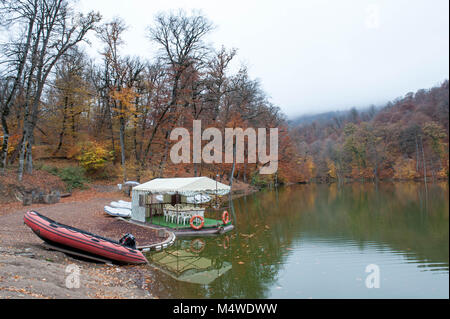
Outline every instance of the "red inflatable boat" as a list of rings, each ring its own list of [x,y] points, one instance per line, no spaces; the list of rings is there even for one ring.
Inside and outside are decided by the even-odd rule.
[[[147,258],[136,248],[133,236],[128,234],[119,242],[106,238],[69,226],[58,223],[34,211],[29,211],[24,216],[24,223],[32,229],[35,234],[45,241],[52,245],[63,248],[68,248],[74,251],[78,251],[88,255],[99,256],[113,261],[136,264],[147,263]]]

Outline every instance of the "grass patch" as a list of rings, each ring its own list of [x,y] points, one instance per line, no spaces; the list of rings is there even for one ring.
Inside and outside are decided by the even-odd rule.
[[[153,216],[151,222],[156,225],[172,228],[175,229],[178,225],[179,230],[181,228],[190,228],[190,224],[189,223],[183,224],[178,224],[170,222],[165,221],[163,216]],[[216,227],[223,225],[223,221],[209,218],[205,218],[204,220],[204,224],[203,228],[207,228]],[[150,223],[150,218],[147,218],[146,221]]]
[[[63,168],[59,168],[52,166],[42,165],[39,169],[47,172],[51,174],[59,177],[65,183],[67,191],[71,191],[74,189],[86,189],[85,183],[89,182],[85,174],[85,170],[81,167],[73,166],[68,166]]]
[[[274,183],[272,175],[261,175],[257,172],[255,172],[251,177],[251,185],[261,188],[267,187],[272,184]]]

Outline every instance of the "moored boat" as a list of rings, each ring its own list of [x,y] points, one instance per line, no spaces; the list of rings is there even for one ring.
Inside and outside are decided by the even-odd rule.
[[[133,235],[127,234],[118,242],[86,231],[62,224],[56,222],[34,211],[30,211],[24,214],[24,223],[33,230],[34,233],[49,244],[82,252],[95,256],[99,256],[110,260],[122,263],[140,264],[148,262],[142,253],[136,247],[135,241]]]
[[[110,204],[111,207],[114,208],[120,208],[127,209],[131,211],[132,206],[131,203],[132,202],[126,202],[121,200],[119,201],[112,201]]]
[[[106,206],[104,206],[104,211],[109,215],[117,217],[122,217],[127,218],[131,217],[131,209],[114,207]]]
[[[165,178],[156,178],[150,181],[132,188],[132,208],[131,220],[140,223],[148,223],[153,225],[157,228],[162,228],[167,229],[173,232],[178,236],[186,236],[211,235],[215,234],[219,235],[232,230],[234,227],[226,206],[219,203],[225,195],[229,194],[231,190],[230,186],[219,182],[208,177],[203,176],[201,177]],[[207,204],[215,198],[215,204],[211,203]]]

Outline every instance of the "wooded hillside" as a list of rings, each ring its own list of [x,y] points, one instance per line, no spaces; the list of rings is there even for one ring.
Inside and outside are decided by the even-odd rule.
[[[299,124],[292,129],[292,136],[295,138],[301,162],[309,168],[306,178],[324,181],[351,179],[424,179],[434,180],[448,177],[449,158],[448,149],[449,123],[449,84],[447,79],[441,86],[409,93],[378,110],[373,107],[361,112],[353,109],[346,114],[328,117],[328,119],[305,124]]]
[[[0,48],[0,117],[2,126],[0,157],[0,172],[16,170],[20,182],[24,173],[31,174],[35,168],[42,168],[47,159],[60,159],[81,167],[87,175],[96,178],[145,181],[153,177],[218,175],[232,183],[233,178],[256,184],[363,179],[385,179],[444,178],[448,176],[448,80],[439,87],[408,94],[379,110],[372,108],[362,112],[330,113],[329,119],[296,121],[297,126],[290,126],[278,107],[272,104],[257,80],[253,79],[244,65],[236,72],[230,72],[230,64],[239,52],[233,48],[212,48],[206,42],[206,37],[214,28],[214,24],[201,14],[181,11],[158,14],[149,24],[148,39],[159,50],[157,55],[145,59],[123,55],[125,23],[119,18],[102,22],[100,13],[92,12],[87,15],[78,14],[70,2],[63,0],[2,0],[0,4],[0,28],[9,38]],[[192,132],[193,120],[202,120],[202,128],[214,127],[224,132],[225,128],[279,128],[278,173],[268,176],[258,175],[261,163],[187,164],[173,164],[169,157],[170,148],[176,141],[169,140],[170,132],[176,127],[183,127]],[[87,34],[95,34],[102,43],[100,61],[92,59],[82,50]]]
[[[276,179],[295,181],[301,177],[297,173],[294,146],[290,139],[285,118],[278,108],[271,103],[257,81],[251,78],[244,65],[235,74],[229,71],[230,62],[235,58],[238,50],[221,47],[217,50],[205,44],[205,38],[214,27],[211,21],[199,14],[180,11],[160,14],[153,19],[148,31],[149,41],[159,49],[159,54],[145,59],[127,56],[121,52],[125,44],[122,36],[127,27],[120,18],[102,23],[97,12],[82,17],[64,0],[1,1],[2,31],[12,30],[10,42],[2,46],[0,52],[3,61],[0,82],[1,115],[3,134],[0,161],[3,171],[8,167],[17,169],[19,181],[24,173],[33,174],[33,163],[51,158],[67,159],[78,162],[90,176],[104,178],[120,176],[122,180],[147,180],[152,177],[194,175],[234,177],[247,182],[258,178],[255,174],[261,164],[172,164],[167,156],[174,142],[168,138],[174,127],[184,127],[191,131],[193,120],[202,120],[202,128],[217,127],[223,132],[226,127],[279,128],[280,164]],[[86,33],[95,33],[103,45],[101,62],[93,62],[79,44],[86,40]]]

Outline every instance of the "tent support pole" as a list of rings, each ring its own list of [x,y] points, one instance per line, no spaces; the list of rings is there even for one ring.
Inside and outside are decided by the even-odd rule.
[[[150,223],[152,223],[153,217],[152,219],[153,215],[153,208],[152,203],[153,205],[152,198],[153,197],[151,191],[150,193]]]
[[[176,230],[178,230],[178,222],[179,216],[178,216],[179,214],[178,209],[179,205],[177,205],[178,203],[178,192],[176,192],[176,197],[175,195],[176,203],[176,210],[177,214],[176,223]]]

